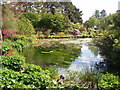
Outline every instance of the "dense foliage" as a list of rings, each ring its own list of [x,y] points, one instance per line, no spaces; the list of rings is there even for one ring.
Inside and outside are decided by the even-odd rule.
[[[17,3],[6,4],[2,5],[3,7],[3,17],[7,18],[7,17],[9,18],[10,15],[9,14],[12,13],[11,16],[10,20],[9,19],[4,19],[5,22],[11,24],[9,25],[5,24],[4,22],[3,26],[2,30],[3,29],[15,29],[19,30],[24,32],[22,33],[29,34],[33,33],[33,26],[35,30],[36,30],[43,31],[41,32],[48,31],[50,28],[51,30],[51,32],[55,32],[64,31],[72,28],[75,29],[76,27],[74,28],[71,27],[71,23],[77,24],[75,23],[82,23],[82,17],[81,19],[82,13],[82,11],[81,11],[74,6],[71,2],[57,2],[59,3],[53,2],[44,2],[46,3],[38,2],[33,2],[35,3],[29,2],[19,2]],[[13,24],[9,21],[15,22]],[[26,23],[27,24],[23,25],[25,21]],[[8,8],[6,11],[6,7]],[[81,25],[77,26],[77,27],[81,27],[79,26]],[[4,25],[8,25],[7,26],[4,26]],[[81,29],[79,28],[77,28],[77,29]],[[46,15],[48,14],[49,16]],[[7,14],[5,13],[9,13]],[[4,15],[8,15],[6,16]],[[31,22],[31,26],[30,24]],[[14,20],[11,20],[12,19]],[[11,28],[12,27],[14,28]]]
[[[40,17],[38,13],[28,12],[21,14],[21,16],[19,17],[23,18],[27,18],[30,22],[31,20],[31,22],[34,27],[34,28],[38,28],[39,27],[38,24],[39,20],[40,22]]]
[[[34,89],[39,88],[37,89],[44,88],[42,89],[49,88],[65,88],[69,89],[72,88],[76,89],[81,88],[92,88],[107,89],[105,88],[112,89],[119,89],[120,85],[120,81],[118,75],[120,76],[120,70],[119,72],[120,64],[119,66],[120,60],[120,11],[108,16],[107,17],[105,9],[100,12],[96,10],[94,15],[89,18],[89,20],[84,23],[84,27],[82,24],[82,12],[78,9],[70,2],[19,2],[17,3],[6,3],[2,4],[2,12],[3,24],[1,28],[3,37],[2,41],[2,54],[1,52],[2,59],[0,59],[2,66],[2,70],[0,71],[1,75],[1,81],[0,85],[2,89],[13,88],[30,88]],[[46,69],[48,70],[44,70],[39,66],[30,64],[26,64],[25,57],[20,54],[21,52],[25,51],[25,47],[27,47],[32,44],[33,44],[36,39],[51,38],[72,38],[76,37],[89,38],[98,37],[95,40],[96,44],[100,49],[101,54],[105,57],[106,62],[99,62],[98,66],[102,67],[106,64],[108,66],[100,75],[92,72],[88,72],[83,74],[79,72],[68,73],[68,77],[60,82],[58,82],[62,79],[58,77],[58,70],[54,67],[50,67]],[[63,64],[70,65],[70,63],[76,58],[80,51],[79,49],[74,49],[71,44],[68,49],[63,45],[58,46],[57,47],[55,43],[52,48],[45,47],[46,43],[43,47],[39,47],[38,51],[41,55],[40,59],[46,59],[46,56],[52,56],[53,62],[48,63],[54,65],[54,62],[57,61],[57,65],[60,66]],[[29,52],[25,52],[26,56],[31,58],[35,53],[29,53],[34,51],[31,47]],[[75,33],[76,28],[79,32],[79,35]],[[35,29],[37,34],[38,35],[32,35],[35,34]],[[110,73],[105,73],[107,71]]]
[[[119,11],[114,14],[113,15],[113,22],[115,26],[116,30],[118,27],[120,30],[120,11]]]
[[[20,69],[21,67],[22,69],[22,65],[23,66],[25,62],[25,58],[21,56],[13,56],[5,55],[7,56],[3,56],[2,59],[2,65],[3,67],[7,67],[9,69],[16,70],[16,71]]]
[[[110,89],[116,89],[120,87],[119,77],[109,73],[107,73],[103,75],[100,77],[99,83],[98,81],[98,86],[102,88],[103,89],[107,89],[105,88]]]
[[[3,41],[3,50],[1,62],[2,66],[1,74],[2,80],[1,84],[1,88],[46,88],[50,83],[51,85],[52,81],[50,77],[50,72],[47,70],[45,71],[41,69],[41,67],[35,65],[31,65],[30,63],[30,65],[25,63],[25,57],[20,55],[19,52],[24,49],[22,48],[24,47],[28,44],[30,44],[34,41],[29,39],[31,38],[30,37],[15,35],[17,36],[9,36],[12,37],[10,38],[6,38],[7,40]],[[11,39],[12,38],[12,40],[14,41],[11,41]],[[10,39],[9,41],[8,39],[9,39]]]
[[[4,67],[1,71],[2,76],[2,80],[1,87],[4,88],[46,88],[46,86],[47,86],[52,82],[51,78],[50,80],[49,71],[45,71],[40,68],[39,66],[32,65],[29,65],[25,66],[25,68],[23,72],[17,72],[13,70],[5,68]]]
[[[93,15],[88,19],[90,20],[87,20],[84,24],[85,27],[88,28],[95,28],[95,27],[100,30],[105,30],[109,28],[110,30],[110,26],[108,25],[111,25],[112,21],[112,15],[107,16],[105,9],[104,11],[103,9],[100,13],[99,10],[96,10],[94,14],[95,15]]]
[[[15,18],[14,12],[10,10],[10,5],[6,4],[8,5],[3,5],[2,10],[2,29],[18,29],[17,24],[17,18]]]
[[[88,21],[86,21],[84,25],[88,28],[88,27],[91,28],[95,26],[99,27],[100,23],[99,19],[97,18],[95,17],[97,16],[93,16],[91,17],[90,17]]]
[[[67,22],[64,15],[60,14],[54,14],[56,15],[45,13],[42,17],[39,23],[38,23],[40,27],[41,28],[48,29],[52,29],[51,33],[52,32],[59,32],[63,30],[67,27],[66,24]]]
[[[22,18],[18,21],[18,30],[23,31],[23,33],[29,35],[34,33],[34,29],[33,26],[29,20],[30,19],[28,19],[24,17]]]
[[[111,30],[107,30],[103,31],[100,37],[99,39],[98,37],[97,43],[96,43],[99,47],[101,51],[102,54],[105,55],[105,56],[108,61],[107,63],[109,67],[106,69],[111,72],[112,69],[113,71],[113,73],[117,72],[119,73],[116,73],[120,75],[119,69],[117,68],[120,68],[119,66],[120,60],[119,54],[120,52],[120,29],[119,25],[120,21],[119,23],[120,12],[119,11],[112,15],[113,18],[112,21],[114,24],[114,26],[112,26]]]
[[[82,14],[82,10],[81,12],[80,10],[76,8],[77,7],[73,5],[72,2],[18,2],[17,4],[15,3],[12,4],[16,6],[11,8],[15,11],[14,12],[18,13],[26,11],[27,12],[31,11],[29,12],[40,13],[38,14],[42,13],[40,14],[48,13],[52,13],[53,15],[57,13],[61,13],[67,16],[71,22],[78,23],[76,22],[82,23],[82,16],[81,18]],[[17,6],[18,8],[17,10],[15,9]],[[18,7],[20,7],[21,5],[22,9]]]

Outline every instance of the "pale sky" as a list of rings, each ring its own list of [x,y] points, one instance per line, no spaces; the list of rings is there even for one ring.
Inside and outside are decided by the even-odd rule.
[[[111,13],[115,13],[118,9],[118,3],[120,0],[71,0],[75,6],[81,10],[81,12],[82,10],[84,15],[82,16],[83,20],[84,21],[88,20],[90,16],[92,16],[95,11],[95,10],[99,10],[100,11],[104,9],[104,11],[105,9],[108,15]]]

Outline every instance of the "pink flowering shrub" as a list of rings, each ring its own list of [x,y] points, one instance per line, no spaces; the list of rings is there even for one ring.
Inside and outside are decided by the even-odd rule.
[[[2,33],[4,37],[9,37],[13,35],[15,35],[20,31],[16,30],[4,29],[3,28]]]

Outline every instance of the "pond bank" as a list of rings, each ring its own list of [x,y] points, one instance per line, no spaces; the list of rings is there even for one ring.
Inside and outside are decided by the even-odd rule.
[[[50,47],[51,45],[54,44],[55,42],[62,42],[62,41],[67,41],[70,40],[70,39],[37,39],[35,43],[34,46],[46,46],[46,47]],[[71,39],[71,40],[73,40]]]
[[[78,38],[80,39],[76,38],[72,39],[74,38],[69,38],[67,39],[37,39],[35,42],[34,46],[44,46],[49,47],[56,43],[57,42],[61,43],[62,44],[85,44],[90,42],[91,40],[92,42],[92,38]]]

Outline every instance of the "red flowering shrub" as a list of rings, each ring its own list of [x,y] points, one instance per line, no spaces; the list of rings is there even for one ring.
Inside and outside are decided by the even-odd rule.
[[[4,37],[9,37],[13,35],[15,35],[20,31],[16,30],[4,29],[3,28],[2,33]]]
[[[10,50],[6,53],[17,52],[14,50]]]
[[[10,48],[10,50],[6,52],[3,56],[6,55],[11,56],[15,56],[16,54],[15,55],[16,51],[15,50],[11,50]]]
[[[5,55],[11,56],[15,56],[15,54],[7,54]]]
[[[45,38],[48,38],[48,35],[44,35]]]
[[[2,38],[4,39],[0,39],[0,41],[5,41],[7,39]]]
[[[40,36],[36,37],[39,39],[40,39]]]

